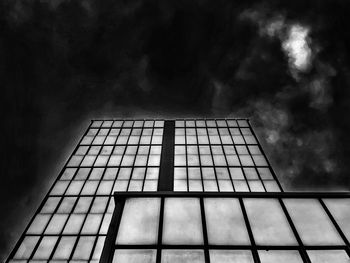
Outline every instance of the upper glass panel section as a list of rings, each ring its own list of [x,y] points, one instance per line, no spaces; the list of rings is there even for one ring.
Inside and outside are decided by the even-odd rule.
[[[271,168],[247,120],[177,120],[175,124],[174,174],[174,191],[236,192],[279,192],[280,188],[276,181]]]
[[[99,262],[114,208],[113,193],[129,191],[157,191],[163,134],[164,120],[117,120],[115,121],[93,121],[85,133],[45,199],[41,208],[35,216],[13,256],[14,260],[49,262],[50,259],[59,262]],[[129,207],[141,207],[148,213],[145,219],[138,221],[132,215],[124,214],[129,219],[123,223],[126,230],[134,229],[133,235],[129,230],[127,236],[121,234],[120,241],[126,243],[136,240],[141,243],[154,242],[158,225],[151,224],[156,217],[159,205],[155,199],[150,203],[142,203],[128,204],[125,211],[127,212]],[[124,254],[120,254],[121,260],[128,257]]]

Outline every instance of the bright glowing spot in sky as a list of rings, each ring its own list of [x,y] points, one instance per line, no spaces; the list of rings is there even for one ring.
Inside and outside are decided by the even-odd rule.
[[[311,54],[312,52],[309,46],[310,39],[308,37],[309,29],[300,25],[292,25],[289,29],[287,38],[283,41],[283,49],[287,54],[289,58],[289,62],[292,67],[300,71],[305,71],[309,68],[311,60]]]

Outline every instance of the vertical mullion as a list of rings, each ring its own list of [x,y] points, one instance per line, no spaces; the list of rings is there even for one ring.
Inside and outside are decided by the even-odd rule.
[[[159,170],[158,191],[173,191],[174,179],[174,142],[175,126],[175,122],[170,120],[164,122],[163,131],[163,135],[161,155],[161,161]]]
[[[229,132],[229,134],[230,134],[233,145],[234,148],[237,156],[238,162],[239,160],[240,167],[242,171],[243,175],[245,179],[245,181],[249,190],[250,193],[251,191],[247,178],[245,174],[244,168],[240,159],[240,156],[237,150],[235,143],[232,138],[232,134],[230,130],[230,126],[228,124],[227,120],[225,119]],[[237,127],[239,130],[238,123],[235,119],[235,122],[237,123]]]
[[[161,197],[160,212],[159,222],[158,229],[158,233],[157,250],[156,259],[156,263],[160,263],[161,261],[161,254],[162,252],[161,247],[162,243],[163,229],[164,211],[164,203],[165,197]]]
[[[69,262],[72,258],[76,249],[76,247],[79,241],[81,236],[81,232],[85,224],[87,218],[90,213],[91,208],[96,197],[99,186],[100,185],[107,168],[105,167],[101,178],[99,181],[88,209],[86,213],[78,234],[76,235],[77,237],[69,258]],[[101,153],[102,150],[105,142],[109,133],[110,133],[111,128],[110,126],[108,133],[106,134],[102,144],[90,169],[88,177],[85,179],[83,185],[80,190],[78,195],[76,196],[79,197],[76,202],[75,207],[77,203],[81,196],[82,191],[88,179],[87,179],[91,173],[95,163]],[[72,211],[67,219],[61,233],[63,233],[63,231],[69,219],[73,213],[71,213],[75,210],[72,209]],[[93,251],[92,249],[90,252],[89,258],[91,258]],[[99,132],[102,128],[103,121],[102,123],[99,130]],[[81,167],[77,168],[80,169],[80,168]]]
[[[141,191],[143,192],[144,190],[144,186],[148,169],[148,163],[151,150],[152,145],[152,141],[154,134],[155,125],[155,121],[153,119],[153,124],[151,130],[151,139],[148,146],[150,146],[149,147],[146,160],[145,171],[145,175],[143,180],[142,189]],[[142,136],[143,136],[144,129],[148,129],[148,127],[144,127],[142,131],[141,137]],[[159,180],[159,171],[158,173],[158,182]],[[146,121],[148,120],[144,120],[144,124]],[[164,126],[163,128],[163,133],[164,131]],[[162,136],[163,138],[163,135]],[[161,157],[162,159],[162,156]]]
[[[119,167],[117,172],[116,177],[113,184],[110,195],[111,197],[113,194],[113,190],[117,182],[117,179],[121,168],[121,164],[128,145],[126,144],[125,143],[125,148],[122,154],[122,156],[119,165],[116,167]],[[113,154],[116,148],[122,146],[116,144],[118,140],[121,135],[123,127],[125,121],[122,121],[122,123],[120,127],[119,126],[119,130],[113,149],[108,161],[107,164],[107,166],[109,162],[111,157]],[[128,143],[128,140],[127,141]]]
[[[240,134],[242,137],[250,157],[252,160],[254,164],[254,168],[256,171],[258,175],[260,182],[261,180],[261,184],[262,184],[265,191],[266,193],[267,191],[262,179],[261,178],[259,173],[256,168],[257,166],[255,161],[248,146],[247,142],[241,130],[241,128],[238,124],[239,127],[238,127]],[[249,186],[248,180],[246,177],[247,183]],[[245,173],[243,167],[242,168],[242,169],[245,175]]]
[[[199,162],[199,168],[201,177],[202,191],[203,193],[204,191],[204,181],[202,169],[201,157],[199,145],[198,134],[197,120],[194,120],[195,126],[196,139],[197,143],[197,147]]]
[[[274,179],[277,183],[279,187],[281,192],[285,192],[284,191],[277,177],[277,176],[274,171],[265,153],[263,150],[261,145],[254,131],[251,126],[249,119],[248,118],[247,122],[249,126],[249,128],[252,134],[257,142],[257,146],[258,146],[268,165],[270,170],[272,173]]]
[[[59,176],[57,178],[54,183],[50,188],[49,192],[48,192],[46,197],[42,203],[41,209],[44,204],[47,200],[49,196],[49,194],[53,188],[62,176],[63,172],[67,167],[67,165],[71,159],[75,154],[81,143],[81,142],[88,132],[91,127],[92,123],[93,122],[91,122],[89,127],[75,148],[69,159],[67,161]],[[52,213],[49,220],[46,225],[39,237],[38,241],[33,250],[28,260],[31,260],[35,254],[45,234],[44,234],[51,221],[53,217],[56,213]],[[74,180],[75,175],[76,176],[82,162],[87,154],[84,155],[84,156],[77,167],[75,172],[72,178],[69,182],[64,192],[61,196],[61,199],[56,208],[54,212],[56,212],[62,202],[69,187]],[[61,231],[60,234],[54,235],[60,237],[68,221],[71,214],[72,213],[69,213]],[[51,253],[49,257],[50,258],[53,254],[55,251],[58,241],[61,238],[58,238],[52,252]],[[90,148],[94,139],[95,139],[97,135],[101,129],[102,123],[101,126],[98,128],[98,132],[93,136],[94,138],[90,144]],[[77,196],[79,197],[80,193],[85,185],[86,179],[82,186]],[[40,210],[38,210],[34,216],[33,219],[39,214],[40,214]],[[32,224],[33,220],[28,226],[28,229],[31,224]],[[24,233],[27,233],[27,228],[26,230]],[[78,199],[78,197],[75,203],[75,205]],[[97,158],[93,161],[95,162]]]
[[[220,190],[217,177],[216,171],[216,167],[212,151],[211,146],[212,145],[210,140],[210,136],[208,131],[207,120],[205,122],[206,125],[205,126],[208,138],[209,146],[208,144],[210,152],[213,164],[213,168],[215,177],[215,179],[217,186],[218,192],[220,192]],[[216,123],[215,124],[216,126]]]
[[[93,253],[96,247],[98,240],[101,236],[106,236],[104,235],[100,235],[101,228],[105,218],[108,213],[107,212],[109,207],[109,203],[111,202],[112,197],[111,192],[108,198],[106,206],[104,210],[103,215],[100,222],[95,240],[92,248],[92,252],[89,258],[89,262],[92,259]],[[106,167],[100,180],[96,189],[97,192],[99,186],[100,185],[107,168],[108,168],[108,164],[111,157],[115,148],[117,142],[115,141],[110,154],[106,163]],[[113,121],[107,136],[106,135],[106,140],[107,138],[113,128],[113,125],[114,121]],[[116,179],[114,179],[113,185],[111,191],[113,191],[113,189]],[[117,137],[116,135],[116,140],[119,136],[120,132],[120,128]],[[97,195],[96,194],[92,202],[95,200]],[[90,213],[91,208],[90,206],[89,211]],[[93,167],[90,172],[90,174],[91,174]]]
[[[349,242],[346,237],[342,230],[341,229],[339,225],[335,219],[326,205],[323,201],[322,198],[320,198],[318,199],[321,204],[323,208],[326,212],[328,216],[337,230],[339,234],[343,240],[343,241],[346,245],[347,249],[346,250],[347,254],[350,255],[350,246]]]
[[[111,221],[108,230],[103,249],[101,254],[100,263],[108,263],[112,262],[112,261],[114,254],[115,243],[119,228],[120,223],[122,216],[126,200],[125,198],[118,198],[118,200],[115,196],[115,207]]]
[[[256,263],[260,263],[260,260],[257,249],[254,237],[249,221],[245,208],[242,198],[239,198],[239,201],[244,219],[247,229],[248,233],[251,243],[251,250],[253,255],[254,261]]]
[[[185,144],[185,154],[186,170],[186,184],[187,192],[189,192],[189,180],[188,176],[189,178],[188,165],[188,156],[187,145],[188,147],[187,140],[187,131],[186,120],[184,120],[184,128]]]
[[[204,249],[205,263],[210,263],[209,249],[208,242],[207,226],[206,224],[205,211],[203,197],[201,197],[199,198],[200,202],[201,215],[202,221],[203,236],[204,242]]]
[[[223,145],[222,141],[221,136],[218,125],[216,120],[215,120],[217,128],[218,134],[220,141],[221,145],[221,149],[222,149],[226,164],[226,167],[230,177],[232,188],[233,186],[233,191],[235,191],[235,189],[232,178],[230,170],[228,167],[229,167],[225,151]],[[229,130],[228,127],[227,128],[226,126],[227,130]],[[232,138],[231,139],[232,141]]]
[[[76,200],[68,216],[66,221],[63,226],[55,245],[50,255],[49,260],[51,260],[53,256],[56,251],[58,245],[63,235],[63,232],[80,198],[80,194],[85,185],[85,184],[87,180],[86,178],[85,181],[80,190],[78,195],[75,195],[76,199]],[[98,130],[94,136],[93,135],[94,138],[90,144],[89,144],[87,152],[82,156],[84,156],[82,160],[77,168],[64,193],[61,197],[61,199],[50,219],[50,222],[54,214],[57,214],[58,209],[61,204],[70,185],[74,180],[80,168],[80,166],[86,155],[88,155],[88,151],[92,148],[92,143],[100,131],[102,127],[102,122],[100,127],[96,129]],[[71,258],[72,255],[78,241],[80,235],[76,235],[77,239],[76,239],[72,249],[71,254],[69,258]],[[87,177],[88,178],[92,172],[93,166],[92,166]],[[80,147],[81,142],[79,142],[75,151],[74,151],[75,153],[79,146]],[[90,130],[90,127],[89,127],[85,134]],[[90,205],[91,205],[94,199],[95,198],[93,198]],[[82,224],[82,228],[85,221],[85,218],[83,223]],[[88,213],[85,216],[86,219]],[[99,152],[101,151],[102,147],[101,148]],[[94,162],[96,161],[97,157],[96,158]],[[88,212],[91,209],[89,208]],[[91,127],[92,121],[90,125]]]
[[[130,129],[130,132],[128,136],[127,141],[125,145],[124,151],[123,152],[122,157],[120,161],[118,172],[118,174],[113,187],[114,187],[117,182],[117,180],[119,175],[120,169],[123,167],[121,166],[127,149],[132,130],[132,126],[131,128],[127,127],[125,129]],[[123,121],[119,135],[121,134],[122,130],[123,129],[125,128],[124,127],[125,121]],[[132,175],[130,173],[130,179],[129,177],[128,181],[130,180]],[[128,184],[126,190],[125,192],[129,191],[128,190]]]
[[[291,218],[286,207],[285,206],[283,200],[280,198],[278,198],[279,202],[286,217],[294,235],[295,235],[297,241],[300,248],[300,250],[299,251],[305,263],[311,263],[311,262],[310,258],[309,258],[304,245],[299,235]]]
[[[131,183],[133,173],[135,166],[135,162],[137,157],[140,144],[140,142],[144,126],[144,121],[141,128],[140,127],[141,131],[138,142],[134,158],[132,166],[131,171],[130,179],[127,186],[127,191],[129,191],[130,181]],[[132,133],[134,129],[140,129],[134,127],[135,122],[134,120],[133,127],[133,128],[131,132]],[[145,171],[144,178],[146,174],[146,168]],[[142,188],[141,186],[141,190],[142,192]],[[152,140],[152,137],[151,138]]]

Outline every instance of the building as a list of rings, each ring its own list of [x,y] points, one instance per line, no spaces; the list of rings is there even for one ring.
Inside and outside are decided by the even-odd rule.
[[[350,262],[350,193],[314,193],[284,192],[265,155],[247,119],[227,119],[207,120],[192,120],[93,120],[7,260],[12,263],[73,262],[77,263],[92,262],[134,262],[210,262],[214,263],[229,262],[251,263],[296,262],[318,263],[327,262],[343,263]]]

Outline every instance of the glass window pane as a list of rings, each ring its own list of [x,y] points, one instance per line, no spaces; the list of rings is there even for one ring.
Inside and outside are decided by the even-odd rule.
[[[128,186],[128,191],[142,191],[143,180],[142,182],[142,180],[130,180],[129,187]]]
[[[348,198],[340,199],[336,198],[338,199],[325,199],[324,201],[326,205],[330,211],[332,215],[347,238],[349,241],[350,239],[350,199]]]
[[[213,263],[254,263],[254,260],[252,254],[250,250],[211,250],[209,251],[210,255],[210,262]]]
[[[60,205],[58,211],[57,209],[57,213],[70,213],[75,203],[76,199],[76,197],[64,197]]]
[[[279,263],[283,262],[290,263],[303,263],[303,261],[298,250],[261,250],[258,252],[260,259],[261,263]]]
[[[248,182],[251,192],[265,192],[265,190],[260,180],[248,180]]]
[[[157,180],[145,180],[144,185],[143,191],[155,191],[157,190],[158,184]]]
[[[113,263],[155,263],[156,261],[156,250],[151,250],[121,249],[117,249],[114,254],[113,261]]]
[[[78,234],[80,231],[82,225],[85,218],[85,214],[72,214],[69,219],[67,223],[63,232],[65,234]]]
[[[199,199],[193,198],[165,198],[164,211],[163,234],[163,243],[168,244],[203,244],[203,238]]]
[[[57,236],[44,236],[41,241],[39,246],[38,246],[34,255],[33,258],[34,259],[48,260],[55,245],[58,238]]]
[[[64,225],[68,216],[67,214],[55,214],[52,218],[48,226],[45,231],[45,233],[50,234],[58,234],[61,232]]]
[[[81,232],[81,234],[97,234],[102,218],[102,214],[88,214],[88,215],[85,221],[84,226]]]
[[[88,210],[91,202],[92,201],[92,197],[80,197],[74,210],[74,213],[87,213]]]
[[[74,246],[76,239],[76,237],[70,237],[72,236],[66,237],[68,236],[63,236],[60,241],[57,247],[53,256],[53,259],[61,259],[59,260],[67,259],[69,258],[72,250]]]
[[[297,245],[297,242],[281,207],[278,200],[270,198],[268,199],[246,198],[244,202],[249,220],[256,244],[259,245]]]
[[[60,200],[60,197],[49,197],[45,203],[45,204],[42,209],[41,212],[42,213],[53,213],[57,206]]]
[[[185,180],[174,180],[174,191],[187,191],[187,181]]]
[[[95,237],[93,236],[81,236],[79,239],[78,243],[74,251],[73,258],[73,259],[80,260],[87,260],[90,258],[90,254],[91,254],[95,239]]]
[[[92,258],[92,260],[99,260],[102,252],[105,240],[105,237],[104,236],[100,236],[98,239],[97,243],[96,244]]]
[[[158,230],[160,207],[160,198],[133,198],[126,200],[121,221],[120,224],[116,241],[116,244],[153,244],[157,243],[158,234]]]
[[[220,192],[234,192],[232,184],[233,183],[229,180],[218,180],[218,181]]]
[[[205,191],[211,192],[218,191],[217,183],[216,180],[203,180],[204,188]]]
[[[43,233],[44,230],[50,218],[50,215],[44,214],[45,215],[39,214],[35,217],[35,218],[28,230],[27,233],[30,234],[39,234]]]
[[[16,253],[14,257],[16,259],[28,259],[30,256],[32,252],[40,237],[38,236],[26,236],[22,242]]]
[[[307,253],[312,263],[339,263],[349,263],[350,259],[346,252],[343,250],[308,250]]]
[[[280,189],[278,185],[275,181],[270,180],[267,180],[263,181],[263,182],[267,192],[280,192]]]
[[[187,177],[186,172],[186,168],[182,168],[183,167],[179,168],[174,168],[174,179],[186,179]]]
[[[285,199],[284,201],[289,213],[300,236],[305,246],[306,245],[343,245],[343,242],[337,231],[334,226],[331,222],[326,213],[323,209],[320,203],[317,199]]]
[[[246,181],[242,180],[233,180],[234,187],[236,192],[249,192],[249,189],[247,184]]]
[[[104,212],[107,205],[108,199],[108,197],[96,197],[90,210],[90,213],[102,213]]]
[[[228,198],[205,198],[204,201],[205,213],[207,226],[208,238],[209,244],[220,245],[246,245],[250,244],[248,233],[246,227],[240,205],[238,199]]]
[[[202,250],[182,250],[175,249],[171,250],[163,250],[162,253],[162,258],[161,262],[164,263],[203,263],[205,262],[204,255],[204,251]]]
[[[200,180],[189,180],[189,191],[203,191],[202,185],[202,181]]]

